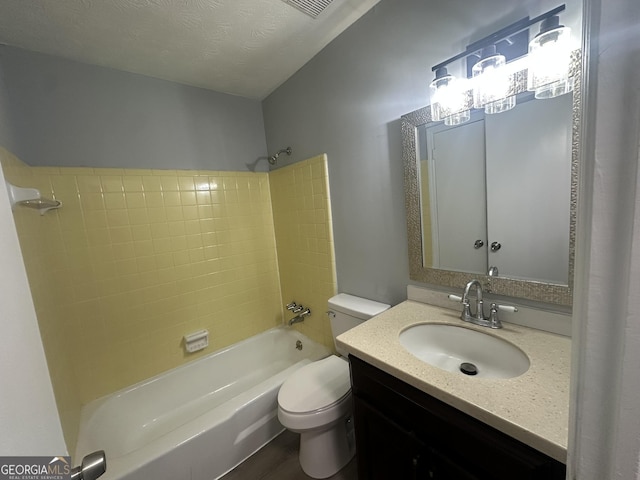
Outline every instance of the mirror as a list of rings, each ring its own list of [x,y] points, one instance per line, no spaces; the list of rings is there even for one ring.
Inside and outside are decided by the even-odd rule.
[[[409,242],[410,276],[412,280],[462,289],[469,279],[478,278],[490,293],[570,306],[573,273],[577,185],[578,141],[580,102],[580,54],[575,52],[572,62],[575,91],[552,99],[536,100],[526,91],[526,81],[519,87],[517,107],[507,112],[485,116],[482,111],[474,111],[470,121],[461,125],[448,127],[431,119],[431,108],[427,106],[402,117],[405,187]]]

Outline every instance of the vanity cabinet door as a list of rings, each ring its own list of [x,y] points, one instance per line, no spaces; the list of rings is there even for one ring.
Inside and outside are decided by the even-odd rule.
[[[565,465],[518,441],[357,358],[350,356],[354,408],[354,415],[359,480],[395,479],[476,480],[564,480],[566,473]]]
[[[416,436],[415,432],[407,430],[358,397],[354,397],[354,419],[356,427],[356,440],[358,451],[358,468],[359,480],[388,480],[392,479],[405,480],[481,480],[488,477],[479,477],[468,471],[462,465],[436,449],[428,446]]]
[[[429,463],[428,476],[424,478],[440,480],[482,480],[489,477],[482,475],[479,476],[478,472],[472,473],[462,466],[459,461],[454,461],[446,455],[439,451],[433,448],[429,448]]]
[[[354,397],[354,419],[358,460],[358,480],[378,480],[401,479],[414,480],[430,478],[425,463],[428,457],[428,451],[425,444],[418,439],[415,435],[406,430],[361,399]]]

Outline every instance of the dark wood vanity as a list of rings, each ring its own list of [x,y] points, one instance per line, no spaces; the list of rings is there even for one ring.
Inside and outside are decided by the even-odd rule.
[[[566,474],[566,465],[460,411],[350,354],[352,388],[354,403],[354,416],[358,464],[358,476],[360,480],[402,480],[425,479],[448,480],[563,480]]]

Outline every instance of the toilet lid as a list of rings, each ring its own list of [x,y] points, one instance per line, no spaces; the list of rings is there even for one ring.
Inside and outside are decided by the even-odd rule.
[[[307,365],[294,372],[282,385],[278,394],[278,402],[281,408],[292,413],[304,413],[322,409],[334,404],[345,396],[350,390],[349,363],[334,354],[326,358]]]

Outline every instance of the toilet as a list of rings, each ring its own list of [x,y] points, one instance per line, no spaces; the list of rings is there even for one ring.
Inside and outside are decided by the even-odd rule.
[[[285,380],[278,393],[278,417],[281,424],[289,430],[300,434],[299,462],[304,472],[312,478],[326,478],[335,474],[349,462],[355,453],[355,443],[352,418],[352,404],[349,365],[346,352],[336,346],[339,355],[332,355],[302,367]],[[342,293],[329,299],[328,303],[331,326],[334,343],[337,336],[378,314],[388,309],[389,305]]]

